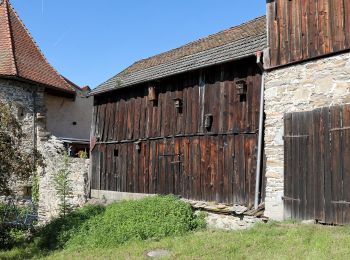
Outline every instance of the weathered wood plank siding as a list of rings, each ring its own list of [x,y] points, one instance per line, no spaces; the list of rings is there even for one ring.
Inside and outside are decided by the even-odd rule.
[[[135,86],[95,97],[94,116],[92,135],[97,144],[92,146],[92,189],[139,193],[175,194],[192,199],[252,205],[254,201],[257,139],[258,128],[261,74],[253,58],[237,62],[233,62],[183,74],[153,82],[152,85],[156,87],[157,101],[153,102],[148,99],[148,84]],[[235,83],[236,79],[244,79],[247,84],[246,96],[238,95],[238,90]],[[212,114],[212,125],[209,129],[205,127],[207,114]],[[176,108],[175,99],[181,100],[182,108]]]
[[[350,45],[350,4],[348,0],[267,0],[267,7],[268,43],[270,50],[270,60],[271,64],[266,64],[267,67],[274,67],[308,59],[324,55],[349,49]]]
[[[284,141],[285,153],[285,182],[284,197],[285,217],[304,220],[315,219],[322,223],[333,224],[350,224],[350,197],[349,193],[350,173],[350,161],[349,163],[350,149],[349,143],[350,137],[350,105],[341,106],[326,107],[307,112],[288,113],[284,115],[285,131]]]

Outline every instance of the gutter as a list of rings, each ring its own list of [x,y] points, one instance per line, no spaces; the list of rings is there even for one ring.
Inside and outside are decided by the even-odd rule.
[[[256,175],[256,179],[254,208],[257,209],[259,205],[260,192],[262,163],[263,138],[264,122],[264,96],[265,74],[265,70],[262,64],[262,57],[263,53],[260,51],[256,53],[257,60],[257,64],[261,70],[262,72],[261,88],[260,97],[260,107],[259,122],[259,126],[258,147],[257,156]]]

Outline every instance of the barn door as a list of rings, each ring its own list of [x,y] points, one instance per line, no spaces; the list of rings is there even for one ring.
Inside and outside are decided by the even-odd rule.
[[[285,175],[284,188],[284,210],[286,218],[301,219],[315,219],[320,222],[332,224],[346,224],[350,223],[350,112],[350,105],[318,109],[310,112],[296,113],[290,113],[285,115],[284,156]]]
[[[181,194],[180,179],[182,175],[181,173],[182,167],[182,155],[180,151],[180,145],[178,141],[172,140],[167,140],[160,143],[159,148],[158,172],[159,176],[158,186],[157,189],[159,194]]]

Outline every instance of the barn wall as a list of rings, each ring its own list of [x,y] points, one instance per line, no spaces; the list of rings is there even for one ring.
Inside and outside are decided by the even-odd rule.
[[[95,97],[92,136],[92,189],[140,193],[172,193],[193,199],[245,204],[252,205],[254,198],[257,136],[259,109],[261,74],[253,58],[236,63],[230,63],[183,74],[156,82],[158,99],[155,105],[149,99],[146,85],[137,86]],[[247,80],[247,91],[246,100],[238,94],[235,83],[239,77]],[[205,129],[205,117],[208,113],[213,115],[213,123],[210,129]],[[182,101],[182,109],[178,110],[173,102],[176,97]],[[140,151],[136,147],[136,141],[140,141]]]
[[[272,67],[283,65],[293,62],[304,60],[328,54],[345,50],[350,48],[350,1],[346,0],[267,0],[267,13],[268,33],[271,63],[265,65]]]
[[[266,208],[265,215],[271,218],[279,220],[284,219],[282,198],[284,191],[284,149],[283,132],[284,134],[283,119],[284,113],[294,112],[309,111],[317,108],[350,103],[350,52],[332,57],[307,62],[294,66],[278,69],[268,73],[266,77],[265,92],[265,112],[266,116],[265,127],[265,151],[267,159],[266,177],[267,181],[265,204]]]

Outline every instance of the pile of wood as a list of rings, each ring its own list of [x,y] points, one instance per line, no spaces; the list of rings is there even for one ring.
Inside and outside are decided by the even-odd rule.
[[[240,216],[250,216],[254,217],[267,219],[268,218],[264,217],[265,203],[261,203],[257,209],[252,208],[254,207],[249,208],[245,206],[241,205],[229,205],[220,203],[210,202],[197,201],[189,200],[184,200],[189,203],[190,203],[195,210],[201,210],[217,214],[229,215]]]

